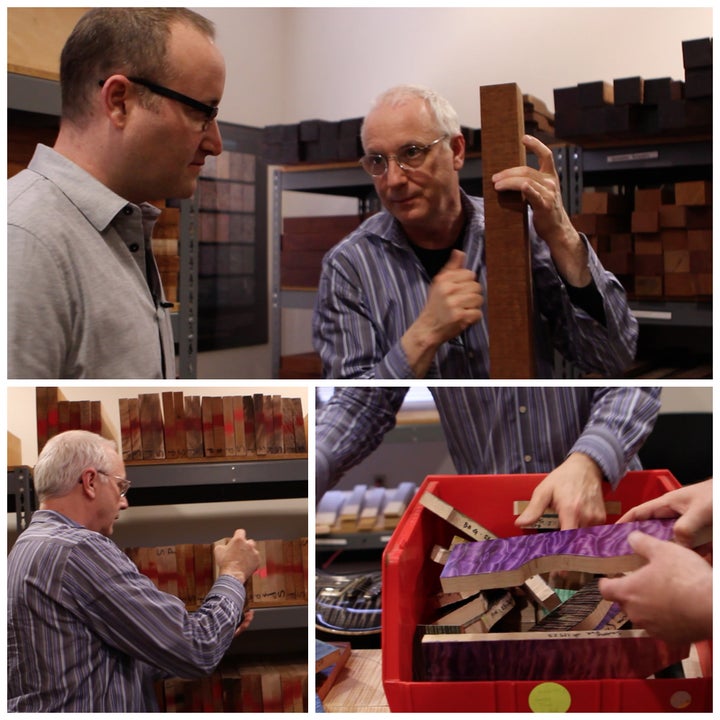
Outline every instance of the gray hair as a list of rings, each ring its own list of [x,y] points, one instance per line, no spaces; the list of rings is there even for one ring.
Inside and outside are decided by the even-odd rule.
[[[107,471],[110,463],[114,460],[113,453],[117,453],[117,447],[115,443],[96,434],[82,430],[72,430],[58,434],[47,441],[39,456],[33,472],[34,487],[40,501],[53,497],[60,497],[69,493],[80,478],[82,471],[89,467]]]
[[[367,114],[382,106],[397,107],[409,101],[417,99],[424,100],[432,116],[436,122],[439,131],[451,137],[461,134],[461,127],[457,113],[450,103],[443,97],[433,90],[421,86],[405,84],[393,87],[380,94],[373,102]],[[361,130],[361,137],[364,143],[364,121]]]

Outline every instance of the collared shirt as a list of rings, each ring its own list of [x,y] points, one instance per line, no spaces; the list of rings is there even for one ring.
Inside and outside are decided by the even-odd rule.
[[[620,387],[440,387],[429,387],[435,401],[451,458],[458,474],[516,474],[549,473],[564,461],[570,453],[581,452],[593,459],[614,489],[626,471],[640,468],[637,452],[654,426],[660,404],[660,388]],[[376,449],[386,432],[391,429],[408,388],[363,386],[338,388],[325,406],[318,410],[316,425],[316,481],[318,498],[346,472]]]
[[[223,657],[241,617],[246,594],[242,583],[230,575],[220,575],[197,612],[188,613],[181,600],[157,589],[109,538],[80,526],[57,512],[42,510],[35,512],[29,526],[19,537],[8,557],[8,710],[24,712],[137,712],[157,710],[152,681],[165,676],[200,677],[211,673]]]
[[[417,318],[426,304],[430,278],[412,249],[400,223],[385,211],[371,217],[328,252],[324,258],[313,322],[313,342],[322,359],[325,378],[415,379],[400,341],[402,336]],[[537,377],[553,377],[555,361],[553,347],[581,372],[610,377],[619,377],[634,358],[637,341],[637,322],[630,312],[624,289],[615,277],[603,269],[594,251],[588,246],[590,273],[603,302],[605,324],[600,323],[570,301],[565,283],[555,268],[548,246],[535,233],[530,222],[534,289]],[[454,379],[489,378],[488,323],[484,318],[458,336],[440,346],[426,377]],[[467,267],[475,271],[482,288],[486,287],[483,200],[461,193],[462,201],[467,220],[463,245]]]
[[[175,378],[175,354],[169,313],[165,307],[158,270],[151,252],[150,233],[160,211],[147,203],[138,206],[124,200],[74,163],[47,147],[39,144],[28,167],[8,181],[8,378],[71,378]]]

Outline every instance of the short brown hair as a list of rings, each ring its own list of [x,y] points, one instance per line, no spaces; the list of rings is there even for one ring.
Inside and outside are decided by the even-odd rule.
[[[186,23],[214,40],[215,34],[214,24],[199,14],[184,8],[104,8],[92,9],[81,17],[65,44],[61,54],[60,73],[62,104],[62,117],[77,123],[89,112],[91,93],[97,91],[99,81],[115,73],[133,75],[160,82],[169,75],[170,70],[166,65],[166,48],[172,25],[177,22]]]

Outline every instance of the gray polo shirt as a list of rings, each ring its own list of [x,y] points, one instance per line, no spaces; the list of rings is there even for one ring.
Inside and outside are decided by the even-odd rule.
[[[75,378],[175,378],[175,355],[169,311],[162,306],[165,301],[157,268],[151,250],[150,232],[161,210],[145,202],[140,206],[127,202],[72,162],[44,145],[38,145],[28,168],[8,181],[8,377],[46,379]]]

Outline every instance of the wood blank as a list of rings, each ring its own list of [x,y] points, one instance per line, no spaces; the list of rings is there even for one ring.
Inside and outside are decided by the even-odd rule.
[[[536,373],[533,333],[533,304],[531,262],[526,206],[519,192],[496,192],[491,178],[494,173],[513,167],[526,165],[525,148],[521,141],[524,131],[524,119],[522,95],[517,85],[510,83],[480,87],[483,192],[485,207],[485,246],[487,273],[486,303],[485,308],[490,337],[489,350],[491,378],[533,378]]]
[[[643,560],[633,552],[626,539],[632,530],[639,530],[662,540],[672,540],[675,518],[647,520],[519,536],[457,546],[453,548],[441,574],[441,583],[445,593],[467,589],[477,590],[517,586],[536,574],[558,570],[574,570],[593,573],[608,574],[629,571],[643,565]]]
[[[612,630],[608,631],[575,631],[538,633],[534,632],[443,635],[426,635],[422,638],[423,681],[559,680],[566,679],[581,680],[615,678],[645,678],[685,658],[689,653],[689,645],[673,646],[651,637],[644,630]]]

